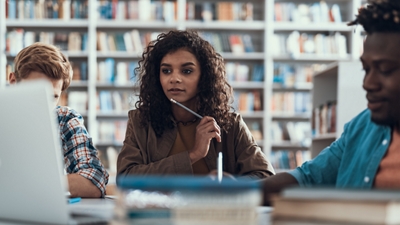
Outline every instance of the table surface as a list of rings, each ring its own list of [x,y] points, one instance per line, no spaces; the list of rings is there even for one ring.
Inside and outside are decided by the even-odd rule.
[[[92,216],[101,218],[105,218],[109,221],[108,224],[113,225],[117,225],[130,224],[130,221],[122,221],[114,219],[115,199],[108,198],[98,199],[93,199],[83,198],[80,202],[71,204],[68,207],[72,213],[87,214]],[[258,207],[257,210],[259,214],[258,221],[258,225],[266,225],[270,224],[272,208],[270,207]],[[182,224],[175,221],[159,220],[155,223],[150,219],[149,221],[143,220],[136,224],[143,224],[154,225],[158,224],[162,225],[171,224]],[[0,225],[22,225],[33,224],[31,223],[22,222],[16,221],[9,221],[0,219]],[[189,223],[192,224],[204,224],[204,221],[198,221],[198,223],[195,221]]]

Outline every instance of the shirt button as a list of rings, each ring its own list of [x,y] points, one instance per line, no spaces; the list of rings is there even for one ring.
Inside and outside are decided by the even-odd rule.
[[[365,178],[364,176],[364,182],[367,183],[368,183],[370,179],[367,175]]]
[[[386,145],[388,141],[386,139],[382,141],[382,145]]]

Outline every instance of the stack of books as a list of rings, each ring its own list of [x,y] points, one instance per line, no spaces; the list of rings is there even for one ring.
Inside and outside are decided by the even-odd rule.
[[[187,176],[171,177],[147,176],[137,176],[133,177],[120,177],[117,182],[119,196],[116,206],[116,212],[117,218],[123,221],[130,221],[131,223],[144,222],[161,222],[179,224],[258,224],[258,219],[257,206],[261,205],[261,200],[260,183],[246,179],[247,180],[240,180],[224,179],[220,182],[211,178]]]
[[[338,224],[346,223],[347,224],[400,224],[400,190],[377,190],[355,189],[312,188],[290,188],[283,191],[280,197],[276,198],[273,202],[274,209],[273,216],[274,224],[286,224],[281,221],[295,221],[299,222],[303,221],[313,221],[319,224],[333,223]]]

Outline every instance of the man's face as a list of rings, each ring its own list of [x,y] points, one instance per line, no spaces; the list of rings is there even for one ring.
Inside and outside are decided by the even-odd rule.
[[[371,120],[377,124],[393,126],[394,125],[398,125],[400,121],[400,33],[374,33],[367,36],[364,46],[364,52],[360,59],[363,65],[363,69],[365,70],[365,75],[363,83],[363,87],[367,93],[368,107],[371,112]]]
[[[43,73],[32,71],[34,72],[30,72],[28,76],[20,81],[21,82],[25,82],[39,79],[43,79],[48,81],[52,84],[53,88],[53,94],[54,92],[53,99],[54,106],[57,106],[59,100],[61,95],[63,83],[63,81],[62,79],[58,80],[51,79]],[[15,77],[14,73],[11,73],[9,77],[10,83],[13,84],[17,82],[15,78]]]

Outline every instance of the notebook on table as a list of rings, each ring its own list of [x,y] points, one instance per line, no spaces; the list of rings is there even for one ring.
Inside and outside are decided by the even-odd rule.
[[[103,218],[79,216],[79,219],[72,218],[71,213],[72,207],[67,204],[66,193],[68,189],[66,177],[63,173],[63,160],[60,137],[57,131],[57,120],[52,101],[54,95],[50,83],[43,81],[26,82],[0,89],[0,190],[0,220],[9,220],[26,221],[40,223],[63,224],[79,224],[83,222],[100,222],[106,220]]]

